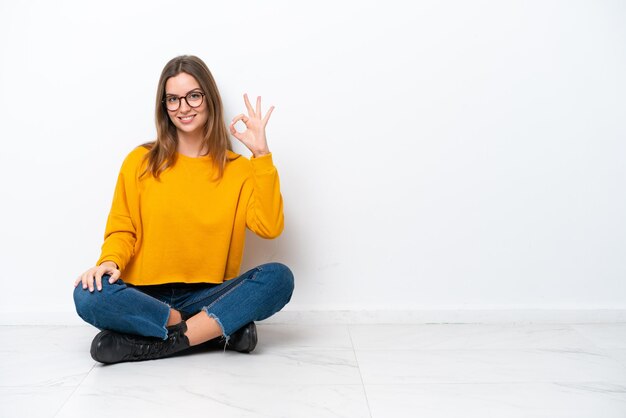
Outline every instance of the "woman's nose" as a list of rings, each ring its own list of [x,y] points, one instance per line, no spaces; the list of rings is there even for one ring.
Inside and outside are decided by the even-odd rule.
[[[185,112],[186,112],[191,109],[191,108],[187,102],[185,98],[181,99],[180,108],[179,110]]]

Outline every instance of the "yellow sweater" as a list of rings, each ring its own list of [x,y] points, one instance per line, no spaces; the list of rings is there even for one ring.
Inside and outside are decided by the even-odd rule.
[[[200,282],[219,283],[238,276],[243,254],[246,226],[262,238],[276,238],[283,230],[283,205],[278,176],[271,154],[249,159],[227,150],[227,157],[234,160],[227,163],[222,181],[214,181],[214,168],[210,156],[194,158],[179,154],[176,164],[162,172],[158,182],[150,174],[138,179],[146,164],[141,164],[143,155],[149,151],[140,145],[129,153],[123,163],[118,177],[110,213],[107,221],[101,255],[97,262],[111,261],[117,263],[123,281],[136,285],[146,285],[178,282],[195,283]]]

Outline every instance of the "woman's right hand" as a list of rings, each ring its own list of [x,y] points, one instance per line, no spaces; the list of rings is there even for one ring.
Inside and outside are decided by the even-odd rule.
[[[96,287],[100,292],[102,289],[102,276],[106,274],[110,274],[109,283],[113,283],[119,279],[121,273],[114,262],[110,261],[106,261],[97,266],[93,267],[84,272],[81,276],[78,277],[73,286],[76,287],[82,282],[82,288],[85,289],[89,288],[90,293],[94,291],[94,278]]]

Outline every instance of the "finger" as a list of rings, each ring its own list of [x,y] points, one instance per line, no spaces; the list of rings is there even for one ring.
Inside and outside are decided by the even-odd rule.
[[[109,283],[112,284],[116,282],[119,278],[120,277],[120,273],[119,270],[115,270],[109,279]]]
[[[245,104],[248,110],[250,118],[255,116],[255,113],[248,99],[247,92],[244,96]]]
[[[101,272],[97,272],[96,275],[95,279],[96,285],[97,290],[100,291],[102,290],[102,274]]]
[[[263,125],[264,127],[267,123],[272,112],[274,108],[274,106],[271,106],[268,112],[264,118],[263,121]]]
[[[74,283],[74,287],[78,287],[77,286],[82,280],[83,279],[79,276],[75,281]]]
[[[82,277],[81,279],[82,283],[82,287],[83,289],[87,289],[88,287],[87,282],[88,284],[88,279],[87,281],[88,276],[85,272]]]
[[[232,119],[231,124],[234,125],[237,121],[242,120],[247,117],[243,113],[236,116]]]
[[[237,121],[241,120],[241,119],[243,115],[239,115],[235,117],[231,120],[230,127],[233,128],[234,128],[234,126],[237,122]]]
[[[257,97],[256,108],[256,115],[260,118],[262,113],[261,112],[261,96],[259,96]]]
[[[236,122],[234,121],[233,121],[230,126],[230,130],[231,134],[237,138],[237,139],[241,140],[241,134],[240,132],[236,130],[235,126],[234,126]]]
[[[234,126],[240,119],[246,126],[247,129],[248,125],[247,124],[250,119],[245,114],[241,114],[239,115],[238,115],[232,120],[231,124],[234,128]]]
[[[234,133],[233,136],[238,140],[243,143],[244,143],[244,140],[240,133]]]
[[[236,138],[241,141],[242,141],[242,138],[241,133],[240,133],[233,128],[231,131],[231,134]]]
[[[93,292],[94,290],[94,278],[93,273],[89,273],[87,277],[87,284],[90,292]]]

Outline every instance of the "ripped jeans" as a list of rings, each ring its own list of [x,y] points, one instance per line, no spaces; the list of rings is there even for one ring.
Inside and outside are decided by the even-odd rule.
[[[78,315],[87,322],[102,330],[106,329],[118,332],[167,339],[166,325],[172,308],[180,312],[184,320],[201,311],[216,319],[227,341],[231,334],[250,322],[266,319],[282,309],[290,301],[294,286],[293,274],[287,266],[279,263],[269,263],[258,266],[239,276],[219,284],[203,283],[176,283],[147,286],[136,286],[124,283],[120,278],[113,284],[108,283],[109,275],[102,275],[102,290],[90,292],[79,284],[74,290],[74,301]]]

